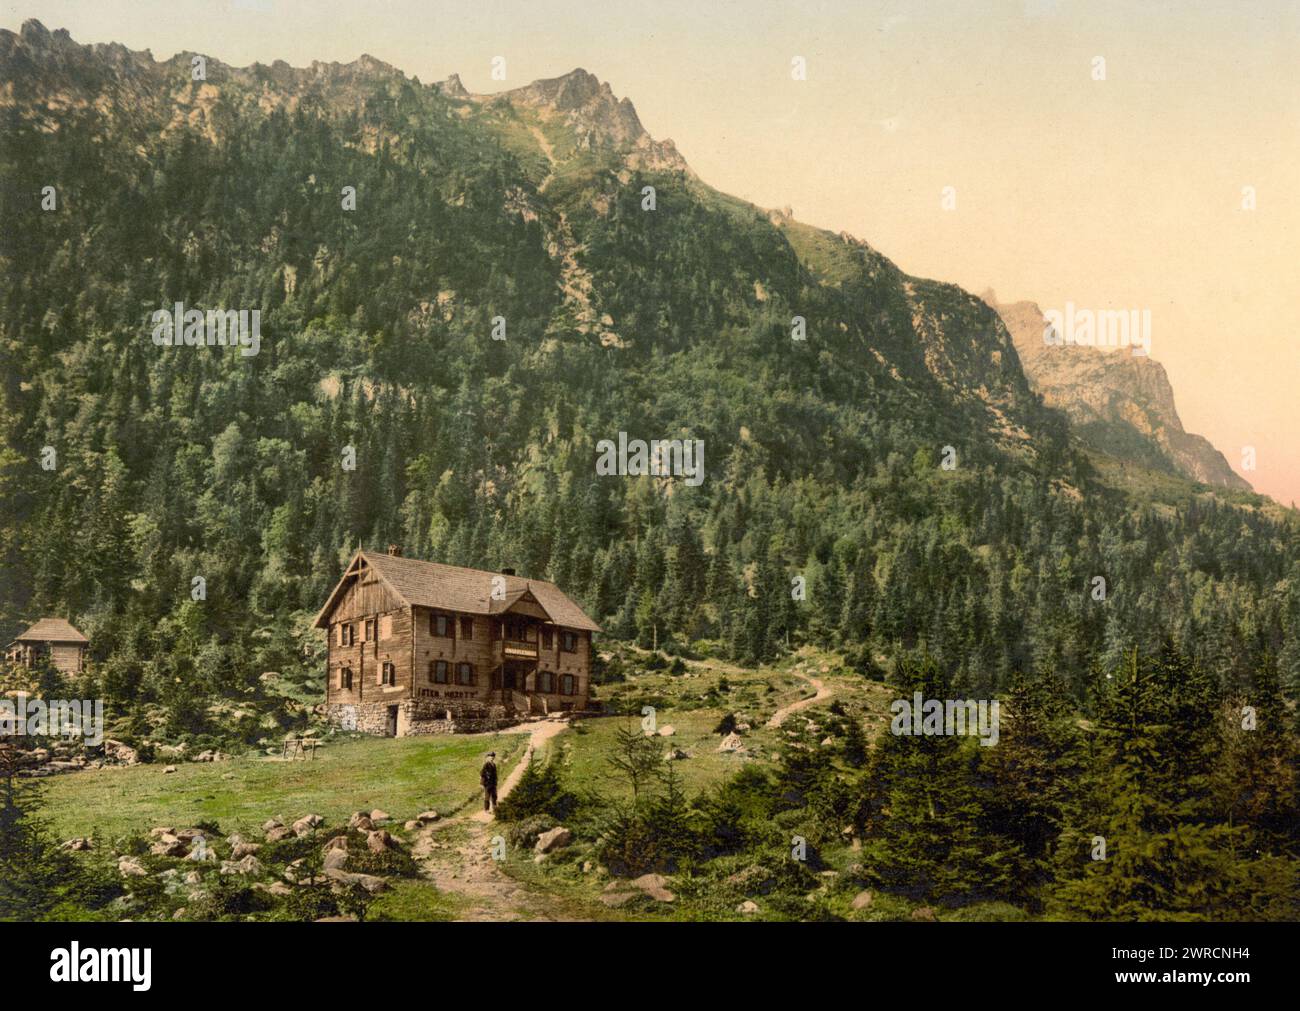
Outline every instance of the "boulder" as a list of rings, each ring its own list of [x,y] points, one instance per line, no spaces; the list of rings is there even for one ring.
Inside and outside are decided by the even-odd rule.
[[[717,750],[720,752],[739,752],[744,750],[745,746],[739,734],[733,732],[724,737]]]
[[[672,724],[661,726],[658,732],[660,736],[667,737],[675,735],[675,728]]]
[[[359,831],[366,832],[373,830],[374,826],[370,817],[366,812],[356,812],[351,817],[349,821],[349,828]]]
[[[166,837],[151,846],[150,851],[153,856],[184,857],[189,853],[189,845],[174,837]]]
[[[371,894],[376,894],[383,891],[388,887],[384,879],[373,875],[347,872],[340,869],[332,869],[325,872],[326,877],[345,886],[356,884],[361,886],[366,891]]]
[[[395,843],[390,833],[386,830],[378,829],[367,834],[367,846],[370,851],[374,853],[382,853],[392,848],[395,848]]]
[[[283,827],[283,823],[277,818],[271,818],[261,825],[264,833],[268,833],[274,829]]]
[[[238,860],[256,854],[261,848],[261,844],[243,842],[241,841],[232,846],[231,851],[232,858]]]
[[[534,847],[536,854],[546,854],[556,849],[562,848],[572,842],[573,834],[570,830],[562,826],[558,826],[540,834]]]
[[[348,859],[348,853],[346,849],[340,849],[336,848],[328,851],[325,855],[323,863],[323,871],[340,870],[344,868]]]
[[[65,841],[60,848],[67,850],[74,851],[88,851],[93,849],[93,844],[90,838],[84,837],[78,837]]]
[[[630,882],[632,886],[639,890],[644,894],[660,902],[675,902],[675,895],[667,889],[667,880],[663,875],[650,873],[642,875]]]
[[[418,820],[422,822],[437,822],[440,818],[440,814],[435,810],[428,810],[417,815]]]
[[[671,761],[684,760],[688,758],[688,753],[679,748],[670,748],[665,752],[664,761]]]
[[[417,819],[413,819],[405,822],[403,827],[405,831],[417,831],[423,827],[423,823]]]
[[[106,739],[103,741],[105,758],[118,764],[134,765],[139,763],[139,756],[137,750],[128,746],[118,740]]]
[[[369,816],[372,823],[376,825],[389,821],[391,817],[388,813],[379,809],[375,809],[370,812]]]
[[[338,835],[327,841],[322,847],[322,853],[327,853],[335,849],[340,849],[346,852],[348,848],[348,841],[346,836],[342,835]]]
[[[134,857],[121,857],[118,863],[118,867],[119,873],[123,876],[147,876],[147,872]]]
[[[314,831],[324,820],[321,816],[314,814],[309,814],[299,819],[293,823],[292,828],[293,834],[299,837],[307,835]]]
[[[753,915],[759,912],[759,906],[751,900],[745,900],[736,907],[736,912],[747,915]]]
[[[869,890],[863,890],[856,895],[851,903],[852,910],[860,910],[870,908],[873,902],[873,893]]]
[[[916,921],[934,922],[937,918],[934,909],[930,907],[919,907],[911,911],[911,920]]]
[[[171,774],[176,773],[177,767],[173,765],[165,766],[162,773],[166,774]]]
[[[289,837],[293,834],[291,830],[283,826],[279,826],[267,832],[265,839],[266,843],[273,843],[278,842]]]

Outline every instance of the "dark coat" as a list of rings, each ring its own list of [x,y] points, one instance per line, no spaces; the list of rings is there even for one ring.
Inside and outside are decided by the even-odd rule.
[[[480,779],[481,785],[485,788],[495,788],[497,784],[497,768],[494,762],[488,761],[483,766],[480,773]]]

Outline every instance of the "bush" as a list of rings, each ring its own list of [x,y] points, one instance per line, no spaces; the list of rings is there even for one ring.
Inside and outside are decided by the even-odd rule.
[[[563,786],[558,763],[548,761],[544,763],[532,762],[525,770],[514,790],[498,804],[496,818],[502,821],[518,821],[544,814],[559,823],[572,816],[578,805],[578,798]]]

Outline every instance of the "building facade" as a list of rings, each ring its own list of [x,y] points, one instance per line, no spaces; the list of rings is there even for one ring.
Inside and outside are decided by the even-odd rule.
[[[392,736],[491,730],[531,716],[587,708],[592,652],[591,634],[601,629],[553,583],[521,578],[509,571],[496,573],[404,558],[392,547],[388,553],[360,551],[353,558],[314,623],[328,634],[326,709],[329,721],[342,728]]]
[[[90,641],[68,621],[58,618],[42,618],[30,627],[5,648],[5,659],[30,669],[42,659],[48,659],[52,666],[66,674],[80,674],[84,668],[85,654]]]

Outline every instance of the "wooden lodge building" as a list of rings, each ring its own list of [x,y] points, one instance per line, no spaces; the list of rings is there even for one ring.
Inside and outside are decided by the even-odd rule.
[[[65,674],[74,675],[83,671],[89,640],[65,619],[47,617],[37,621],[5,648],[5,659],[31,669],[41,658],[47,658],[53,667]]]
[[[553,583],[516,577],[511,570],[496,573],[405,558],[394,546],[386,553],[358,551],[315,620],[315,627],[328,631],[326,718],[342,728],[392,736],[495,729],[533,715],[582,710],[587,706],[592,652],[591,634],[601,629]]]

